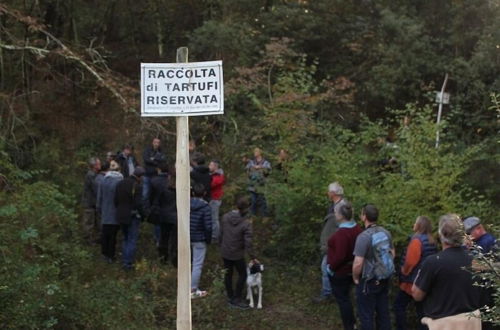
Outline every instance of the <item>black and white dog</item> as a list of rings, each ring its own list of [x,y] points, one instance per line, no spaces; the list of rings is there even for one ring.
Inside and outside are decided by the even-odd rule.
[[[262,310],[262,290],[263,292],[262,283],[262,273],[265,267],[257,261],[250,261],[247,268],[247,299],[250,301],[249,306],[254,309],[254,301],[253,297],[254,293],[253,289],[258,289],[258,301],[257,308]]]

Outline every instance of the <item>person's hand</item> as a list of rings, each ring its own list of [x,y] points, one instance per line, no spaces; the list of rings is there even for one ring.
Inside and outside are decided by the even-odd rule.
[[[359,279],[354,279],[353,277],[353,281],[355,285],[358,285],[359,283]]]

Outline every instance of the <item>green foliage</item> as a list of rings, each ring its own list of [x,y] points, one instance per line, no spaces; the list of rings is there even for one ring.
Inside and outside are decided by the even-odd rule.
[[[69,206],[74,203],[71,197],[63,193],[53,184],[41,181],[28,184],[14,175],[19,171],[0,158],[0,165],[7,178],[14,177],[9,183],[10,192],[0,191],[0,213],[2,221],[0,221],[0,253],[2,260],[0,271],[0,324],[6,329],[23,328],[31,329],[46,328],[118,328],[126,322],[132,327],[141,327],[152,322],[153,316],[150,305],[145,303],[143,280],[141,276],[129,284],[112,278],[104,278],[93,272],[96,261],[89,250],[82,245],[77,225],[77,216]]]
[[[276,217],[279,225],[276,235],[275,248],[278,254],[305,261],[310,260],[316,253],[323,217],[328,206],[326,194],[328,183],[338,180],[345,188],[346,198],[352,201],[357,212],[364,203],[373,203],[380,209],[380,223],[393,234],[396,245],[403,246],[417,216],[426,215],[435,220],[444,213],[454,212],[464,215],[473,214],[487,219],[495,215],[492,205],[482,196],[473,191],[463,183],[464,176],[473,160],[483,151],[479,145],[456,153],[451,143],[445,142],[435,149],[435,136],[436,128],[429,109],[409,106],[406,110],[396,114],[396,118],[412,117],[410,123],[398,129],[394,144],[383,145],[380,139],[385,133],[379,122],[363,121],[364,132],[359,134],[346,129],[331,128],[322,132],[327,135],[321,144],[313,143],[290,150],[292,154],[296,150],[300,150],[289,164],[287,182],[275,182],[269,188],[269,195],[276,209]],[[388,154],[397,161],[391,166],[383,166],[380,161],[387,159]]]
[[[493,97],[493,111],[489,111],[490,95],[500,89],[500,58],[498,54],[500,31],[500,5],[490,0],[414,2],[409,0],[356,2],[343,0],[287,1],[179,1],[149,0],[121,5],[115,1],[7,1],[1,4],[19,12],[19,18],[10,16],[0,21],[1,45],[43,47],[51,53],[44,57],[30,52],[0,48],[0,246],[3,262],[0,273],[0,324],[10,328],[120,328],[126,321],[131,328],[175,327],[174,277],[147,260],[141,260],[137,274],[130,277],[95,265],[91,250],[80,244],[75,210],[88,157],[113,149],[125,142],[145,143],[145,137],[162,133],[174,136],[172,121],[139,120],[134,112],[124,115],[103,84],[108,83],[127,98],[136,99],[139,62],[173,62],[176,47],[189,44],[192,60],[224,59],[225,91],[225,116],[191,118],[191,133],[202,151],[222,161],[228,180],[223,209],[231,209],[234,196],[245,191],[247,181],[242,160],[255,147],[261,147],[274,166],[276,152],[284,147],[290,155],[285,171],[272,173],[266,193],[275,213],[276,232],[267,234],[261,248],[286,260],[315,262],[318,238],[327,206],[326,185],[335,180],[340,181],[357,211],[365,201],[375,203],[381,210],[381,223],[391,231],[398,246],[404,243],[416,216],[424,213],[434,219],[443,213],[473,214],[492,221],[498,210],[498,127],[499,95]],[[212,320],[213,304],[223,304],[219,269],[209,271],[208,282],[217,292],[193,308],[195,315],[206,328],[236,328],[240,315],[219,313]],[[442,141],[438,150],[434,146],[436,127],[431,103],[446,71],[450,76],[447,90],[451,95],[451,104],[444,107],[445,122],[439,127]],[[28,26],[38,22],[105,79],[99,82],[74,60],[63,59],[61,47]],[[306,310],[298,317],[288,301],[280,301],[282,316],[300,328],[300,316],[320,318],[329,311]],[[297,269],[288,265],[270,271],[277,282],[273,289],[277,297],[288,288],[288,275]],[[272,328],[276,309],[261,319]],[[173,138],[163,145],[173,155]],[[304,300],[304,291],[292,297]],[[117,281],[100,277],[103,273]],[[381,163],[393,158],[387,167]],[[313,270],[307,278],[316,278]]]

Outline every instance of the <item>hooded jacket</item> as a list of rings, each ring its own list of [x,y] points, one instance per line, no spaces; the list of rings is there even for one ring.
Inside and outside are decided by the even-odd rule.
[[[245,251],[248,253],[251,259],[255,258],[254,256],[252,242],[252,225],[247,216],[242,216],[238,210],[233,210],[224,215],[221,222],[221,254],[224,259],[231,260],[239,260],[244,258]]]
[[[119,172],[115,171],[109,171],[105,176],[103,182],[99,187],[97,199],[97,209],[101,216],[101,221],[103,225],[118,225],[116,217],[116,209],[114,201],[115,193],[117,184],[123,179],[123,175]]]
[[[210,200],[209,199],[211,195],[210,193],[211,191],[211,177],[208,166],[204,165],[198,165],[200,166],[195,166],[191,172],[190,177],[191,175],[191,184],[193,187],[195,183],[200,183],[204,185],[206,193],[206,200]]]
[[[191,242],[206,242],[207,244],[211,242],[212,232],[212,227],[211,210],[207,202],[200,198],[192,197],[190,203],[190,234]]]

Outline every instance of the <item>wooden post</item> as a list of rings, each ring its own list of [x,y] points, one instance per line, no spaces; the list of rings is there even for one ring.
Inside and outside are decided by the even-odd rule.
[[[191,311],[191,259],[190,236],[190,175],[189,152],[188,146],[189,140],[189,125],[188,116],[176,117],[177,135],[176,168],[176,196],[178,220],[178,276],[177,299],[177,329],[188,330],[192,330]],[[177,49],[176,63],[188,63],[188,47],[182,47]]]

